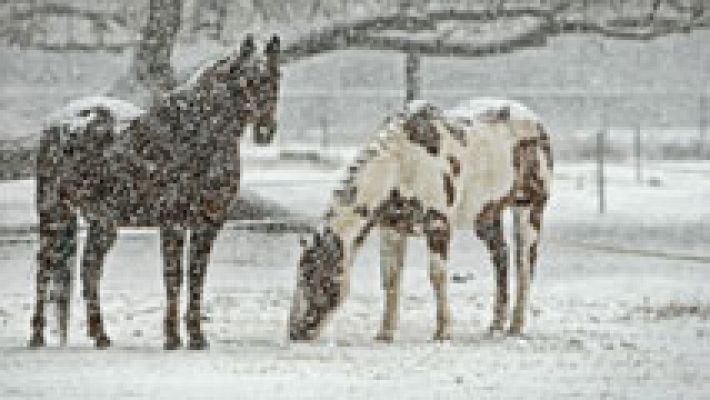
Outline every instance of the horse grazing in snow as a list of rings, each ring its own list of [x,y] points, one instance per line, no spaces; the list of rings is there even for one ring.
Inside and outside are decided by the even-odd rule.
[[[530,281],[535,263],[543,211],[549,194],[552,166],[549,138],[541,122],[532,112],[514,102],[482,99],[472,101],[445,113],[426,103],[417,102],[407,112],[388,119],[380,130],[378,139],[367,147],[350,167],[342,187],[335,191],[334,200],[312,241],[301,241],[304,247],[298,266],[298,279],[289,320],[289,333],[292,340],[314,339],[329,315],[342,303],[349,286],[349,270],[358,249],[373,228],[380,228],[381,268],[385,298],[383,321],[377,339],[391,342],[397,323],[399,286],[408,235],[425,236],[429,251],[429,272],[436,298],[437,321],[434,339],[450,339],[450,317],[447,295],[446,265],[452,231],[456,228],[474,228],[478,237],[486,243],[495,267],[497,287],[492,330],[503,330],[508,321],[508,252],[501,219],[504,210],[511,208],[521,227],[516,235],[517,287],[516,302],[509,329],[512,334],[520,334],[524,326]]]
[[[243,130],[252,124],[256,144],[269,144],[275,135],[279,79],[279,38],[275,35],[266,46],[263,55],[257,51],[250,35],[241,44],[239,52],[210,66],[185,85],[159,98],[145,113],[122,101],[100,98],[74,104],[43,132],[37,164],[37,200],[40,242],[36,289],[36,307],[32,322],[31,346],[44,346],[44,307],[51,284],[51,300],[58,304],[61,343],[66,344],[73,254],[77,251],[77,213],[88,222],[88,236],[81,262],[83,293],[87,308],[88,334],[99,348],[110,346],[110,341],[104,329],[99,300],[99,281],[105,256],[115,242],[118,226],[158,226],[160,230],[167,304],[164,328],[166,350],[180,347],[178,308],[183,275],[181,259],[186,231],[189,230],[189,294],[186,321],[190,349],[200,349],[207,345],[201,327],[201,300],[206,269],[213,242],[239,189],[240,175],[239,143]]]

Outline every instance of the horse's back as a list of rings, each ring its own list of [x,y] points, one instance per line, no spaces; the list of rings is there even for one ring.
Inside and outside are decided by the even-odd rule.
[[[110,113],[111,117],[117,122],[117,131],[129,122],[139,117],[144,111],[132,103],[119,99],[100,96],[92,96],[75,100],[71,102],[64,107],[50,114],[46,121],[46,126],[62,126],[69,131],[76,131],[81,129],[98,116],[96,112],[91,111],[104,110]]]
[[[510,194],[518,175],[516,171],[516,148],[531,143],[538,143],[538,160],[550,158],[549,149],[549,139],[539,116],[524,105],[511,100],[481,98],[466,101],[454,108],[445,112],[446,117],[452,121],[465,121],[464,128],[468,145],[461,149],[462,166],[461,183],[461,196],[456,213],[457,227],[463,229],[469,228],[483,208],[494,202],[501,202]],[[537,163],[542,170],[537,173],[543,180],[549,180],[551,163]],[[550,183],[544,181],[545,187]]]
[[[54,207],[54,203],[59,200],[58,194],[62,192],[63,200],[78,201],[79,192],[87,193],[102,185],[110,185],[106,178],[112,174],[106,169],[118,165],[119,158],[125,156],[127,144],[125,131],[129,124],[140,116],[143,111],[131,103],[106,97],[87,97],[71,102],[65,107],[51,114],[45,121],[45,126],[40,135],[40,146],[37,158],[37,203],[40,208]],[[94,196],[98,193],[90,193]]]
[[[445,111],[445,115],[450,118],[467,118],[471,119],[478,118],[482,118],[492,114],[500,110],[509,109],[509,120],[521,121],[525,120],[539,122],[540,118],[536,113],[524,105],[516,101],[507,99],[485,98],[477,98],[464,101],[450,109]]]

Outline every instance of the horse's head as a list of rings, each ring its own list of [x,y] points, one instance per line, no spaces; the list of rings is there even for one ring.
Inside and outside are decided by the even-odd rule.
[[[338,307],[345,293],[346,287],[344,261],[344,250],[342,241],[339,236],[327,227],[322,234],[315,233],[311,244],[302,242],[303,252],[299,261],[297,283],[289,319],[289,334],[291,340],[311,340],[316,338],[328,316]]]
[[[252,124],[255,144],[264,145],[269,144],[273,139],[276,129],[276,114],[279,90],[280,73],[279,66],[280,38],[274,35],[265,47],[263,53],[257,52],[251,34],[245,38],[240,47],[239,54],[229,67],[228,87],[232,97],[236,101],[237,117],[241,126]]]

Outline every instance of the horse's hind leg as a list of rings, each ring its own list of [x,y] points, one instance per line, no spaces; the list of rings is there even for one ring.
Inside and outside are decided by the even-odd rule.
[[[528,307],[530,284],[534,267],[537,257],[537,253],[542,209],[544,205],[538,206],[534,205],[530,207],[520,208],[514,209],[514,216],[516,220],[516,230],[515,234],[516,250],[517,284],[516,303],[513,312],[510,329],[510,333],[515,335],[523,333],[525,321],[525,314]]]
[[[43,204],[39,204],[39,212],[40,222],[39,233],[40,247],[37,255],[38,267],[36,277],[36,300],[35,311],[31,322],[32,328],[32,335],[29,345],[33,347],[39,347],[45,344],[43,330],[46,325],[45,306],[48,300],[54,301],[57,305],[61,345],[65,345],[67,340],[71,285],[71,278],[74,256],[76,252],[76,220],[69,208],[59,205],[51,209],[44,209]]]
[[[117,234],[116,227],[109,223],[101,221],[89,221],[89,230],[87,235],[86,244],[83,254],[81,264],[81,269],[83,288],[83,295],[86,302],[87,314],[88,336],[94,339],[96,348],[104,348],[110,346],[110,340],[104,329],[100,303],[100,281],[102,273],[102,268],[105,257],[115,242]]]
[[[201,310],[203,289],[207,266],[214,241],[218,233],[218,228],[213,226],[205,227],[191,230],[190,239],[189,264],[189,295],[186,325],[189,336],[189,348],[199,350],[207,347],[208,343],[204,336],[201,326],[202,314]]]
[[[406,237],[400,233],[390,229],[381,229],[380,232],[380,261],[382,285],[385,293],[385,301],[383,309],[383,317],[381,327],[375,339],[388,342],[393,340],[393,333],[397,326],[398,320],[398,305],[399,291],[401,280],[401,273],[406,252]]]
[[[500,212],[492,212],[488,213],[481,213],[476,222],[476,231],[478,238],[485,242],[490,254],[491,260],[495,270],[496,278],[496,293],[493,313],[494,315],[492,323],[490,327],[490,331],[502,331],[507,320],[508,306],[508,269],[509,263],[508,248],[505,241]]]
[[[162,253],[164,268],[164,280],[166,292],[167,304],[167,308],[164,323],[164,333],[165,337],[164,348],[167,350],[173,350],[179,348],[181,344],[179,329],[179,296],[182,283],[183,274],[182,269],[182,254],[184,238],[184,230],[164,227],[160,231]]]
[[[433,340],[447,340],[451,338],[450,327],[450,311],[448,302],[447,285],[447,275],[446,266],[450,244],[451,233],[449,224],[446,216],[437,212],[430,211],[425,222],[425,230],[427,238],[427,244],[429,251],[429,276],[435,293],[437,313],[436,320],[436,330],[433,336]]]

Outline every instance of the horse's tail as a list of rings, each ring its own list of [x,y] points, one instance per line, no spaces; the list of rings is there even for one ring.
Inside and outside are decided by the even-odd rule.
[[[515,259],[519,272],[524,262],[529,268],[529,275],[531,279],[534,275],[538,256],[538,246],[542,228],[543,212],[550,195],[553,166],[553,156],[549,136],[543,124],[537,123],[537,140],[532,142],[525,151],[521,151],[517,163],[521,165],[524,171],[523,178],[526,182],[522,184],[529,188],[528,198],[526,203],[514,208],[514,229]]]
[[[37,189],[36,202],[39,221],[39,231],[40,247],[37,258],[42,279],[37,283],[45,285],[49,301],[57,305],[58,326],[62,343],[66,342],[68,331],[69,311],[73,282],[78,230],[77,217],[69,197],[73,191],[66,172],[73,168],[65,163],[72,161],[65,158],[73,153],[65,151],[66,144],[62,140],[62,127],[54,125],[42,132],[37,160]]]

